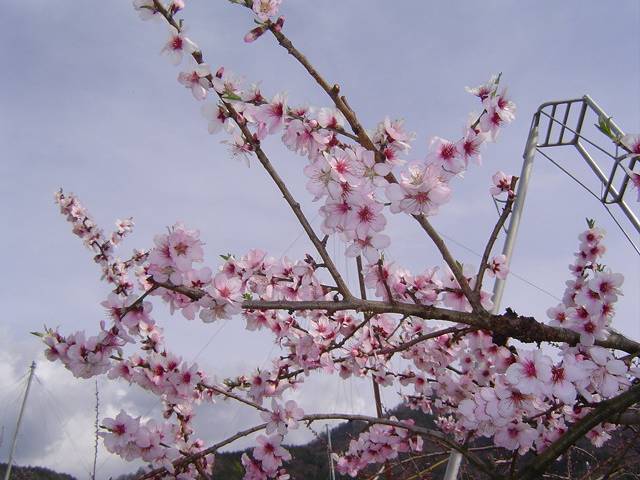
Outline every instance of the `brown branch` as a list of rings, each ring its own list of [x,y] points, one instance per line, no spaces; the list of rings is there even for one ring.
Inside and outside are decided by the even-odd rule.
[[[235,400],[245,404],[263,412],[268,412],[268,409],[258,404],[226,390],[210,385],[202,384],[203,388],[211,390],[219,394]]]
[[[391,290],[386,278],[384,276],[383,262],[380,258],[377,263],[377,266],[378,274],[387,294],[388,300],[388,302],[392,304],[395,303]]]
[[[289,311],[322,310],[332,313],[349,310],[374,314],[388,313],[412,316],[429,320],[440,320],[463,324],[511,337],[524,343],[561,342],[574,346],[580,343],[580,336],[577,332],[560,327],[555,327],[538,322],[532,317],[521,316],[510,310],[504,314],[494,315],[485,312],[479,313],[457,311],[437,307],[404,303],[389,304],[385,302],[353,298],[345,301],[326,301],[322,300],[304,301],[280,301],[250,300],[242,302],[242,308],[246,310],[284,310]],[[611,333],[607,339],[594,341],[596,345],[632,353],[640,353],[640,343],[617,333]],[[203,290],[163,283],[156,283],[161,287],[169,289],[185,295],[194,300],[202,298],[205,294]]]
[[[632,411],[628,411],[621,413],[617,416],[611,419],[608,423],[612,423],[620,425],[640,425],[640,413],[637,409]]]
[[[468,328],[450,327],[445,329],[440,330],[426,334],[421,335],[408,342],[401,344],[397,346],[384,349],[375,353],[378,355],[388,355],[409,349],[413,346],[424,341],[454,332],[465,333],[475,330],[474,328]]]
[[[372,151],[377,152],[375,146],[365,130],[360,123],[352,109],[348,105],[345,97],[340,95],[340,90],[337,84],[331,85],[327,82],[300,51],[296,49],[290,40],[272,23],[269,23],[269,29],[280,45],[302,65],[318,84],[330,97],[338,110],[342,113],[357,137],[357,141],[365,148]]]
[[[310,423],[321,420],[336,420],[361,421],[370,424],[381,424],[399,428],[428,437],[445,447],[455,449],[464,455],[472,464],[492,478],[498,478],[490,464],[474,454],[471,450],[447,439],[445,435],[437,431],[414,425],[408,425],[398,421],[385,418],[378,418],[361,415],[338,413],[334,414],[313,414],[304,416],[300,421]],[[221,448],[239,439],[266,428],[267,424],[263,423],[240,432],[199,452],[186,456],[173,462],[175,469],[182,468],[207,455],[212,454]],[[144,480],[158,477],[166,472],[166,468],[158,468],[138,477],[137,480]]]
[[[600,403],[600,405],[576,423],[565,433],[540,454],[523,467],[520,478],[522,480],[532,480],[540,476],[552,462],[596,426],[601,423],[606,422],[617,414],[624,411],[634,404],[640,401],[640,384],[636,384],[623,393],[615,397]]]

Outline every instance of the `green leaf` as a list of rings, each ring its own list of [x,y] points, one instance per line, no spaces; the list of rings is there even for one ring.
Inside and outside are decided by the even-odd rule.
[[[595,124],[596,128],[602,133],[615,142],[619,140],[618,136],[613,132],[612,127],[612,121],[611,117],[606,118],[602,116],[600,116],[597,124]]]
[[[222,96],[225,100],[238,101],[242,100],[241,97],[235,94],[230,93],[226,93]]]

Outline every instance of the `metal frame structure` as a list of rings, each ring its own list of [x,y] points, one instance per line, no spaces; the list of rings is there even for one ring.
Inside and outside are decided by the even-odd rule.
[[[578,99],[543,103],[533,117],[532,126],[539,127],[541,118],[545,117],[548,121],[544,142],[536,144],[536,149],[539,153],[544,148],[566,146],[574,146],[600,181],[603,187],[599,200],[605,205],[618,204],[638,233],[640,233],[640,221],[623,199],[630,179],[629,174],[639,160],[637,156],[629,156],[625,150],[621,151],[616,145],[616,152],[612,153],[584,135],[583,130],[585,119],[590,110],[596,114],[600,120],[605,120],[612,132],[618,137],[624,136],[624,132],[616,124],[588,94]],[[613,163],[609,168],[609,176],[605,175],[606,167],[601,167],[587,150],[587,146],[592,147],[601,153]],[[580,109],[574,129],[568,125],[569,116],[574,105]],[[557,125],[560,130],[556,141],[552,140],[552,129]],[[614,187],[616,176],[621,173],[620,188]],[[571,138],[566,141],[564,137],[567,131],[571,133]],[[562,121],[557,118],[558,113],[562,113]],[[613,143],[607,138],[608,145]],[[564,108],[564,112],[557,111]],[[628,163],[624,165],[626,158]]]
[[[638,156],[631,155],[603,134],[609,148],[613,147],[615,151],[611,152],[584,134],[585,121],[589,113],[595,114],[599,122],[604,120],[613,134],[619,139],[625,134],[588,94],[580,98],[542,103],[533,116],[523,157],[524,159],[510,221],[502,253],[507,257],[507,262],[510,263],[522,215],[535,155],[539,153],[554,164],[601,202],[637,253],[640,255],[640,249],[607,206],[617,204],[639,235],[640,233],[640,220],[624,200],[633,168],[640,160]],[[602,186],[600,194],[595,193],[543,151],[548,148],[573,146],[596,176]],[[443,480],[456,480],[463,455],[456,451],[451,452]],[[494,313],[499,313],[506,280],[496,279],[493,292]],[[612,165],[603,167],[594,158],[588,148],[593,149],[603,155]],[[576,118],[571,117],[573,107],[578,108]],[[554,135],[554,127],[559,131]],[[604,171],[609,171],[608,177]]]

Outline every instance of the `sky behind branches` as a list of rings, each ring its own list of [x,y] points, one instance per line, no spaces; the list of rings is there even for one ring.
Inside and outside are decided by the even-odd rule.
[[[216,266],[219,253],[243,254],[253,247],[297,259],[312,248],[289,210],[256,162],[249,168],[230,157],[222,135],[210,136],[191,93],[175,81],[179,71],[159,54],[168,34],[164,24],[140,21],[128,2],[22,0],[5,4],[0,22],[0,58],[3,62],[0,95],[0,186],[4,199],[2,212],[5,228],[0,243],[6,273],[0,281],[0,299],[4,305],[0,331],[0,424],[5,426],[0,459],[6,458],[24,375],[32,359],[38,362],[36,382],[18,447],[17,463],[47,466],[85,478],[91,462],[94,382],[75,380],[64,368],[44,361],[39,342],[27,332],[58,325],[67,333],[81,328],[93,333],[104,313],[100,304],[109,288],[99,281],[98,269],[53,204],[53,192],[60,187],[76,193],[106,230],[116,218],[133,216],[138,226],[123,248],[148,248],[154,235],[179,220],[200,231],[209,265]],[[531,116],[541,102],[590,94],[627,133],[640,132],[640,4],[636,0],[505,2],[401,2],[320,0],[284,2],[285,32],[332,84],[337,82],[366,127],[372,128],[387,115],[402,118],[417,137],[410,158],[424,158],[430,136],[458,139],[468,113],[479,106],[463,87],[482,83],[498,71],[518,107],[516,122],[502,132],[498,143],[484,148],[482,168],[472,168],[464,180],[454,182],[454,198],[434,221],[460,260],[477,265],[480,259],[468,250],[480,252],[497,216],[488,193],[491,175],[498,169],[518,175]],[[640,339],[640,262],[601,206],[538,155],[512,269],[519,277],[509,279],[503,305],[539,317],[560,298],[585,217],[593,218],[608,231],[606,264],[625,275],[625,297],[619,302],[616,329]],[[249,83],[260,80],[265,95],[288,91],[290,104],[328,105],[328,99],[268,34],[249,46],[241,38],[253,26],[250,12],[222,1],[191,0],[184,14],[189,36],[200,46],[208,63],[242,74]],[[174,350],[188,360],[196,360],[218,379],[264,366],[275,351],[269,334],[245,332],[242,319],[206,325],[171,317],[158,302],[155,312]],[[308,394],[295,392],[305,410],[375,412],[369,383],[312,379]],[[408,217],[387,215],[392,242],[387,257],[416,271],[442,262],[426,237]],[[264,146],[316,227],[321,223],[301,175],[305,161],[271,139]],[[103,414],[113,415],[122,407],[140,415],[158,415],[152,399],[137,388],[100,380]],[[222,404],[200,413],[205,440],[213,441],[257,421],[236,405]],[[99,478],[136,469],[101,450]],[[332,240],[328,243],[349,283],[355,284],[355,268],[342,260],[343,247]],[[583,162],[568,151],[556,156],[586,179],[590,177]],[[385,391],[387,406],[393,406],[394,391]]]

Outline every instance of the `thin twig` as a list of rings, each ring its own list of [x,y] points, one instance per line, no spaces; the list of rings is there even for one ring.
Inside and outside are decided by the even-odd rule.
[[[509,195],[503,211],[495,225],[486,245],[483,253],[476,279],[475,287],[473,292],[479,302],[480,300],[480,293],[482,286],[483,277],[488,267],[488,260],[499,233],[511,212],[515,199],[515,195]],[[515,188],[518,178],[514,176],[511,181],[510,190],[515,192]]]

